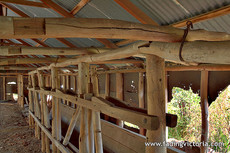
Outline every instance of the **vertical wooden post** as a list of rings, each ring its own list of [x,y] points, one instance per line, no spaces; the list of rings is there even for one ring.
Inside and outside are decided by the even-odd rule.
[[[167,114],[168,112],[167,108],[168,102],[168,73],[166,70],[165,75],[165,110]],[[168,127],[166,127],[166,141],[168,141]]]
[[[40,120],[41,119],[40,106],[38,97],[38,93],[37,92],[33,92],[34,108],[36,118],[37,116]],[[32,74],[31,76],[33,89],[35,89],[38,85],[37,79],[35,75],[36,74]],[[35,125],[35,138],[36,136],[39,140],[40,138],[40,128],[36,122]]]
[[[201,107],[202,121],[202,125],[201,142],[205,143],[204,144],[208,143],[209,123],[208,103],[208,71],[204,71],[206,70],[202,71],[201,72],[201,84],[200,88],[201,92],[200,94],[201,98]],[[209,148],[205,145],[201,145],[200,152],[201,153],[207,153],[208,149]]]
[[[110,94],[110,75],[111,74],[107,73],[105,75],[105,97],[109,96]],[[105,120],[109,121],[109,116],[107,115],[105,115]]]
[[[150,115],[155,115],[159,117],[160,125],[158,129],[159,130],[147,130],[146,137],[146,141],[149,142],[155,142],[163,144],[166,140],[165,129],[166,131],[166,123],[165,102],[165,66],[164,59],[154,55],[146,55],[146,69],[147,89],[147,113]],[[166,147],[152,146],[147,146],[146,149],[146,153],[166,153]]]
[[[66,89],[66,76],[64,74],[62,77],[63,87],[64,92]],[[66,104],[66,102],[67,101],[63,100],[63,103]]]
[[[18,75],[17,79],[18,91],[18,103],[21,108],[24,108],[24,99],[23,84],[23,75]]]
[[[33,114],[34,112],[34,107],[33,99],[32,95],[33,97],[33,93],[30,89],[28,92],[29,102],[29,109]],[[33,117],[29,114],[29,125],[32,126],[34,125],[34,121]],[[32,78],[30,74],[28,77],[28,82],[29,88],[32,88]]]
[[[95,143],[96,153],[103,153],[103,145],[102,141],[101,126],[100,116],[100,112],[93,111],[93,117],[94,131]],[[92,66],[91,73],[91,78],[93,86],[93,92],[94,96],[99,96],[99,89],[98,82],[97,71],[95,66]]]
[[[6,77],[3,77],[3,100],[6,100]]]
[[[140,108],[145,108],[144,99],[144,95],[145,97],[144,92],[144,75],[143,77],[144,73],[142,72],[140,72],[139,75],[138,91],[139,105]],[[141,135],[145,135],[145,131],[143,127],[142,129],[140,126],[140,131],[139,132]]]
[[[76,92],[76,77],[75,76],[71,76],[73,77],[73,90],[75,94]],[[75,108],[76,108],[76,104],[73,104],[72,102],[72,107]]]
[[[53,96],[52,107],[52,136],[56,139],[60,141],[61,139],[61,121],[60,106],[60,102],[58,98],[54,97]],[[59,78],[58,75],[58,68],[54,67],[52,67],[51,70],[52,90],[55,91],[60,88],[60,81],[57,79]],[[53,152],[59,152],[59,150],[57,150],[57,148],[53,142],[52,144]]]
[[[66,89],[69,90],[70,88],[70,78],[68,74],[66,77]],[[68,101],[67,100],[67,105],[70,106],[70,102]]]
[[[121,73],[116,73],[116,98],[121,99],[119,100],[123,100],[123,88],[124,90],[123,85],[124,87],[123,82],[124,82],[123,78],[123,74]],[[118,120],[117,118],[117,123],[116,121],[117,125],[118,125],[122,127],[123,127],[123,121],[122,120]]]
[[[79,153],[88,153],[89,151],[88,131],[88,123],[87,114],[88,110],[86,108],[82,108],[81,115],[80,135],[79,138]],[[88,89],[88,85],[89,69],[89,65],[86,63],[81,63],[79,64],[78,65],[78,82],[79,94],[81,95],[87,93]]]

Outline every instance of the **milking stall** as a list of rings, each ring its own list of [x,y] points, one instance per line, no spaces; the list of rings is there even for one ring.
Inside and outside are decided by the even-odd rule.
[[[230,152],[230,92],[220,98],[216,98],[227,91],[230,84],[230,0],[195,0],[191,1],[177,0],[0,0],[0,143],[0,153],[38,153],[147,153],[193,153]],[[213,109],[214,102],[218,102],[217,107]],[[188,100],[192,96],[198,96],[193,100]],[[180,93],[191,92],[190,96]],[[183,100],[178,100],[182,96]]]

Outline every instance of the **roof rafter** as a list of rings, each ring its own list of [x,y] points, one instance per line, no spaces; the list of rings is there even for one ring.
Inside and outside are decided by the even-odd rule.
[[[91,0],[81,0],[72,10],[70,13],[74,15],[78,13],[76,12],[78,12]]]
[[[50,0],[41,0],[41,1],[51,8],[57,12],[61,15],[65,17],[73,17],[74,19],[74,15],[69,12],[54,2]],[[106,41],[107,40],[102,41],[101,39],[97,41],[99,41],[99,42],[103,43],[106,47],[109,46],[116,46],[116,45],[108,40]]]
[[[0,2],[7,3],[11,3],[20,5],[24,5],[38,7],[47,8],[47,6],[45,4],[38,2],[29,1],[25,0],[0,0]]]

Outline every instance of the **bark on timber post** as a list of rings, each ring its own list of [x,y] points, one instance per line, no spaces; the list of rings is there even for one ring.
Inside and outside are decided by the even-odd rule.
[[[144,103],[144,78],[143,74],[145,73],[141,72],[139,74],[138,92],[139,104],[140,109],[141,108],[145,108]],[[140,128],[139,134],[140,133],[142,135],[146,134],[145,133],[145,132],[144,128]]]
[[[89,151],[88,131],[88,125],[87,114],[88,110],[86,108],[82,108],[81,115],[80,135],[79,138],[79,153],[88,153]],[[87,93],[88,89],[88,85],[89,69],[89,65],[86,63],[79,63],[78,66],[78,83],[79,93],[80,95],[83,94]]]
[[[102,141],[101,126],[100,116],[100,112],[93,111],[93,117],[94,131],[95,143],[96,153],[103,153],[103,145]],[[91,73],[91,78],[93,86],[93,92],[94,96],[99,96],[99,89],[98,82],[97,71],[95,66],[92,66]]]
[[[17,81],[18,87],[18,103],[20,107],[24,108],[24,100],[23,85],[23,75],[18,75]]]
[[[147,55],[146,58],[146,68],[147,88],[147,111],[149,115],[155,115],[159,117],[160,123],[158,130],[150,131],[152,130],[147,130],[146,137],[146,141],[149,142],[157,142],[162,143],[166,141],[166,137],[165,133],[166,127],[166,123],[165,102],[165,66],[164,59],[161,58],[153,55]],[[166,147],[156,147],[148,146],[150,147],[146,147],[146,153],[166,153]]]
[[[208,71],[201,71],[201,84],[200,82],[201,86],[200,88],[201,92],[200,94],[201,98],[201,105],[202,121],[202,127],[201,142],[208,143],[209,126],[209,122],[208,115],[209,117],[208,108]],[[202,145],[200,149],[200,153],[207,153],[208,149],[208,147]]]
[[[69,90],[70,88],[70,76],[68,74],[66,77],[66,89]],[[70,102],[68,100],[67,102],[67,106],[70,106]]]
[[[123,85],[124,87],[123,82],[124,82],[123,78],[123,74],[121,73],[116,73],[116,98],[121,99],[119,100],[123,100]],[[123,121],[118,119],[117,118],[117,123],[116,121],[117,125],[118,125],[122,127],[123,127]]]

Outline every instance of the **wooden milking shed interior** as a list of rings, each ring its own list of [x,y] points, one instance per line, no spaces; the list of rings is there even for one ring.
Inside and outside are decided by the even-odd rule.
[[[22,0],[0,0],[1,11],[0,24],[0,37],[1,41],[0,52],[0,88],[2,100],[11,100],[13,93],[18,93],[17,103],[22,109],[25,105],[29,105],[29,125],[35,130],[35,137],[41,140],[41,152],[86,153],[100,153],[104,152],[113,153],[174,153],[182,151],[172,147],[145,146],[145,142],[167,142],[167,132],[166,127],[171,128],[175,127],[177,123],[177,115],[167,113],[167,103],[172,96],[171,91],[173,86],[186,86],[192,83],[195,90],[200,90],[202,117],[202,134],[201,141],[208,142],[208,114],[207,110],[209,99],[215,99],[218,92],[230,84],[230,51],[230,27],[229,23],[230,4],[229,0],[207,2],[205,0],[185,2],[180,0],[92,0],[36,0],[32,1]],[[124,121],[137,125],[141,129],[134,131],[125,127]],[[200,152],[207,153],[207,147],[201,145]],[[209,83],[216,79],[221,81]],[[10,82],[16,82],[16,84],[7,84]]]

